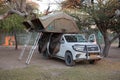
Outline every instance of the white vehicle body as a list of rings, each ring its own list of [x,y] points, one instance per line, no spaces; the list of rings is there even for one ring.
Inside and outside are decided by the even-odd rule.
[[[99,55],[93,57],[90,57],[90,54],[94,54],[93,53],[95,54],[93,55],[98,54],[101,52],[99,46],[96,44],[89,42],[70,42],[66,41],[65,36],[69,36],[67,35],[71,36],[76,34],[64,34],[62,37],[61,42],[60,49],[58,53],[55,55],[64,59],[65,57],[65,53],[68,51],[72,54],[73,58],[73,60],[77,61],[82,60],[88,60],[95,59],[99,59],[102,57]],[[94,49],[90,51],[84,51],[85,46],[86,47],[90,47],[88,48]],[[79,51],[78,51],[73,48],[75,46],[79,48]],[[96,51],[95,48],[98,48]],[[88,56],[85,55],[89,54],[88,55]]]
[[[55,43],[53,43],[51,42],[54,41],[49,38],[49,40],[47,44],[47,48],[45,53],[53,57],[55,57],[65,60],[65,63],[69,66],[73,66],[75,63],[76,62],[83,60],[87,60],[91,62],[89,63],[94,63],[94,62],[99,60],[103,57],[100,56],[101,51],[100,47],[96,44],[96,39],[94,34],[90,35],[88,41],[87,41],[83,35],[79,34],[62,34],[62,35],[59,40],[59,42]],[[53,50],[52,49],[49,47],[54,45],[55,44],[56,44],[58,43],[60,44],[59,49],[53,56],[53,53],[49,50]],[[50,45],[51,43],[52,43],[52,45]],[[53,52],[55,51],[51,51]]]

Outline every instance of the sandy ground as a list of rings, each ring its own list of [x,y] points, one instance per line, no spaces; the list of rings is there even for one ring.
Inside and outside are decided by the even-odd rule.
[[[53,68],[70,68],[66,66],[63,60],[55,59],[48,59],[42,58],[44,57],[40,54],[39,53],[37,50],[38,49],[36,49],[29,65],[28,65],[25,63],[30,49],[30,47],[26,49],[26,50],[24,54],[23,59],[21,61],[19,60],[18,59],[21,52],[23,48],[24,47],[19,47],[19,49],[17,50],[14,49],[14,47],[6,47],[0,46],[0,69],[12,69],[19,68],[23,68],[33,65],[37,65],[44,68],[44,69]],[[109,61],[116,62],[120,62],[120,48],[117,48],[116,45],[114,45],[110,48],[109,55],[108,57],[103,59],[103,60],[105,59]],[[77,64],[78,67],[80,64]]]

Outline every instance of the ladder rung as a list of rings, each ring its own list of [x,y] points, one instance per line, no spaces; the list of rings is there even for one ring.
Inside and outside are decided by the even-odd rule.
[[[37,45],[42,33],[38,33],[36,37],[35,41],[29,53],[28,57],[26,61],[26,64],[29,64],[33,54],[35,49],[36,49]]]
[[[28,40],[26,40],[26,44],[24,45],[24,49],[23,47],[21,54],[20,52],[19,60],[21,60],[24,54],[26,48],[29,43],[30,39],[31,39],[32,33],[29,33]]]

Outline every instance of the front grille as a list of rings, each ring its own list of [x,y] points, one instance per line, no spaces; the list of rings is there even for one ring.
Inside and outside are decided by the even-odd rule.
[[[90,51],[98,51],[99,50],[97,46],[91,46],[89,47],[88,45],[87,50]]]

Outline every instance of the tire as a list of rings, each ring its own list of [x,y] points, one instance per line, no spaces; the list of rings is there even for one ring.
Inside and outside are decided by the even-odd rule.
[[[75,62],[74,62],[72,54],[70,52],[66,52],[65,57],[65,62],[67,66],[74,66],[75,64]]]
[[[38,49],[40,55],[41,53],[41,49],[39,44],[38,43]]]
[[[89,63],[91,64],[95,64],[95,60],[90,60]]]
[[[50,56],[47,51],[47,50],[43,53],[43,57],[47,59],[51,58],[50,57]]]

